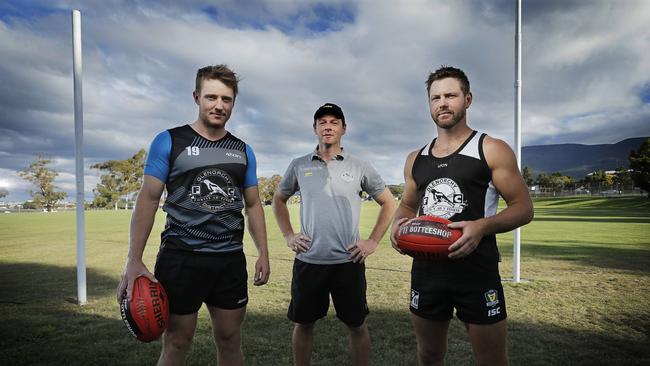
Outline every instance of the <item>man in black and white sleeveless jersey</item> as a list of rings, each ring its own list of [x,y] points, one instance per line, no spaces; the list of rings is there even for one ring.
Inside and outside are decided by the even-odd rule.
[[[402,200],[395,216],[391,239],[396,250],[395,237],[400,225],[409,219],[421,215],[439,216],[454,221],[449,227],[461,229],[464,234],[450,247],[449,260],[433,262],[417,259],[413,260],[411,275],[411,295],[410,308],[417,341],[418,358],[421,365],[443,365],[447,346],[447,331],[455,309],[457,317],[466,324],[476,364],[507,365],[506,339],[507,334],[505,298],[498,269],[499,254],[495,234],[509,231],[526,224],[533,219],[533,209],[526,185],[519,171],[514,153],[506,143],[471,129],[468,125],[466,111],[472,103],[469,81],[463,70],[451,67],[442,67],[430,74],[426,82],[431,116],[437,127],[437,137],[424,147],[410,153],[407,157],[404,170],[405,186]],[[499,195],[505,200],[508,207],[497,213]]]

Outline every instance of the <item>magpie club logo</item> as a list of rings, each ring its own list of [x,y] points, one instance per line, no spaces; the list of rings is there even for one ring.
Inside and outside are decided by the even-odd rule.
[[[447,178],[439,178],[429,183],[425,191],[422,203],[424,214],[448,219],[457,214],[462,212],[467,205],[459,186],[454,180]]]
[[[190,196],[192,201],[202,207],[208,210],[215,211],[227,204],[233,203],[236,198],[236,189],[233,184],[232,179],[227,173],[219,169],[211,168],[201,172],[196,177],[191,188],[191,192]]]

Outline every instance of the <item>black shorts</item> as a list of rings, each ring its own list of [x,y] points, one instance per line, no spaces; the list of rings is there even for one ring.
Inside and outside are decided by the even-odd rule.
[[[291,321],[302,324],[309,324],[325,316],[329,307],[329,295],[331,295],[337,317],[344,323],[350,327],[358,327],[362,325],[366,316],[369,312],[366,299],[365,264],[349,262],[340,264],[326,265],[311,264],[295,259],[293,267],[293,274],[291,290],[291,300],[287,315]]]
[[[158,254],[154,272],[156,277],[163,286],[168,296],[171,313],[181,315],[196,313],[204,302],[209,305],[224,309],[237,309],[245,306],[248,302],[247,291],[247,275],[245,254],[241,251],[222,253],[196,253],[188,251],[163,249]]]
[[[471,324],[492,324],[504,320],[507,316],[505,299],[503,289],[499,275],[485,277],[463,278],[449,278],[433,277],[427,274],[426,268],[414,266],[411,273],[411,283],[410,308],[411,312],[420,317],[435,321],[446,321],[452,318],[454,309],[456,310],[456,315],[461,321]]]

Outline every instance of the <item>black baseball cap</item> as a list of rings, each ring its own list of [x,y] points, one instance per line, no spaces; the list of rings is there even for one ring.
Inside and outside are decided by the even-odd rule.
[[[342,120],[343,124],[345,124],[345,118],[342,109],[338,106],[332,103],[326,103],[318,108],[314,115],[314,121],[319,119],[325,115],[331,115]]]

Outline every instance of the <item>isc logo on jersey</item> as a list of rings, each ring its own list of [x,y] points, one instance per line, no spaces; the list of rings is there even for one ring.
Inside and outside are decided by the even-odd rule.
[[[429,183],[425,191],[422,203],[424,214],[448,219],[457,214],[462,212],[467,205],[464,199],[464,196],[456,182],[448,178],[439,178]]]
[[[193,183],[190,196],[192,201],[198,204],[202,207],[211,211],[215,211],[227,204],[235,201],[236,195],[236,189],[233,184],[231,177],[225,172],[219,169],[212,168],[203,171],[196,176]]]

